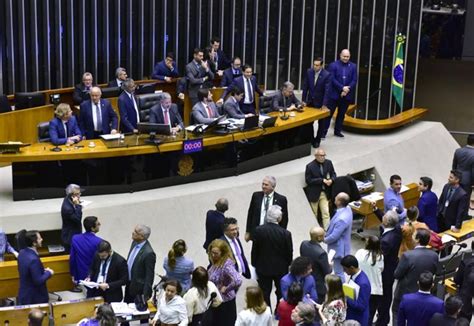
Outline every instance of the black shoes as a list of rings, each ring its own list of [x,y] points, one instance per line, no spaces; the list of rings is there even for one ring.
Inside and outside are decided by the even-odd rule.
[[[334,133],[334,135],[338,137],[344,138],[344,135],[340,132]]]

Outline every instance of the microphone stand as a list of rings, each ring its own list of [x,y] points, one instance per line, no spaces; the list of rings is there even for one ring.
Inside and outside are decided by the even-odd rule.
[[[444,300],[445,294],[446,293],[444,284],[446,280],[446,275],[447,267],[458,254],[463,247],[459,246],[457,250],[454,254],[452,254],[448,261],[442,266],[442,277],[441,282],[438,283],[437,290],[437,295],[440,299]]]

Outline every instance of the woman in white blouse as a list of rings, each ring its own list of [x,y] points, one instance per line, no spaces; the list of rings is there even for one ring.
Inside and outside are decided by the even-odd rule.
[[[186,303],[187,312],[190,326],[198,325],[201,320],[205,318],[204,313],[207,311],[210,301],[213,308],[218,307],[222,302],[222,297],[214,283],[210,282],[207,270],[203,267],[199,266],[192,272],[192,286],[183,297]],[[211,300],[211,296],[215,297]]]
[[[376,236],[368,236],[366,239],[366,244],[365,249],[359,249],[355,255],[359,263],[359,267],[366,273],[371,285],[371,295],[369,305],[370,314],[369,317],[369,325],[372,325],[373,319],[377,310],[378,310],[380,302],[382,302],[383,291],[382,282],[382,273],[384,265],[384,261],[379,238]]]
[[[178,295],[182,290],[180,285],[178,281],[174,280],[169,280],[164,283],[164,287],[165,293],[161,297],[158,302],[157,311],[152,321],[152,325],[169,325],[188,326],[188,319],[186,307],[186,303],[182,297]]]
[[[239,313],[236,321],[234,326],[272,326],[272,315],[270,309],[266,304],[263,298],[263,294],[261,289],[257,286],[249,286],[246,290],[246,303],[247,309],[243,310]]]

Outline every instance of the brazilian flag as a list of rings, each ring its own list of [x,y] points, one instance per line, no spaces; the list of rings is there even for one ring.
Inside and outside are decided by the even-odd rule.
[[[403,81],[404,75],[404,50],[405,36],[398,34],[396,40],[396,58],[393,66],[392,77],[392,93],[401,110],[403,110],[404,80]]]

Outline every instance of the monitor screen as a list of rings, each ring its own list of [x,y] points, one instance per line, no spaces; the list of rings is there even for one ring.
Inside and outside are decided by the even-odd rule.
[[[144,134],[151,134],[151,133],[163,135],[170,135],[171,133],[171,128],[169,124],[165,124],[147,123],[138,123],[137,126],[139,133]]]
[[[44,93],[34,92],[26,92],[22,93],[15,93],[15,110],[36,107],[45,105],[45,97]]]

